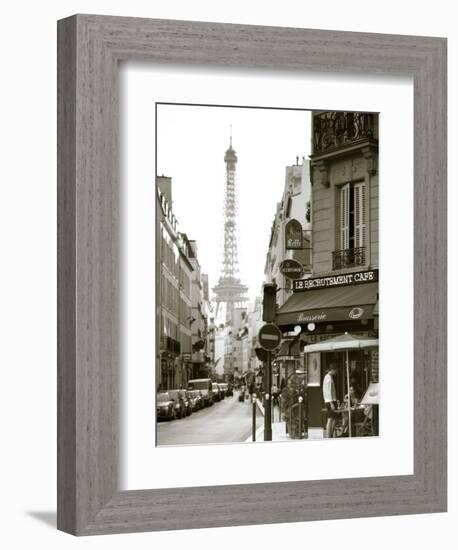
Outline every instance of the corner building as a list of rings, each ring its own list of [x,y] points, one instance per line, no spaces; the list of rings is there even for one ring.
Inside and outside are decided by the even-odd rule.
[[[312,272],[309,278],[293,281],[294,292],[278,310],[277,322],[284,332],[301,325],[301,344],[306,345],[347,333],[356,335],[378,337],[378,257],[379,253],[378,154],[378,113],[320,111],[312,113],[312,152],[310,156],[312,252]],[[308,415],[309,437],[321,437],[325,423],[324,404],[322,397],[322,382],[329,362],[339,366],[336,382],[337,399],[342,402],[347,391],[343,352],[304,354],[303,360],[306,372],[308,391]],[[350,379],[363,395],[370,382],[378,382],[378,349],[350,351]]]

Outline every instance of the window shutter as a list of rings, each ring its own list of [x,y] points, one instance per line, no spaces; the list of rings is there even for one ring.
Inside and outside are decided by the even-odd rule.
[[[364,247],[366,242],[366,226],[365,222],[366,218],[365,205],[365,183],[360,183],[354,185],[354,203],[355,207],[354,224],[355,248]]]
[[[340,233],[341,249],[344,250],[349,248],[349,223],[350,189],[350,184],[348,183],[341,187],[340,196]]]

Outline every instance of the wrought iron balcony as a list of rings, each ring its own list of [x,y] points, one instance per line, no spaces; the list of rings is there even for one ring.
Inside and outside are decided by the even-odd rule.
[[[162,351],[167,351],[174,354],[179,355],[181,350],[181,347],[180,342],[168,336],[162,336],[161,339],[161,345]]]
[[[319,155],[338,148],[354,144],[361,141],[374,140],[378,140],[378,133],[376,119],[378,115],[370,113],[360,112],[329,111],[316,114],[313,117],[313,155]]]
[[[341,250],[334,251],[332,254],[333,264],[333,270],[344,269],[342,268],[362,266],[365,265],[366,259],[366,247],[359,247],[357,248],[353,248]]]

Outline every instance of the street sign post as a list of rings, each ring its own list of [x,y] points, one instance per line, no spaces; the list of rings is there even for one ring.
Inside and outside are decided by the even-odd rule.
[[[271,352],[279,347],[281,343],[282,334],[278,326],[272,323],[267,323],[259,331],[258,338],[260,346],[266,351],[265,372],[264,385],[266,390],[265,395],[265,401],[264,405],[265,409],[264,422],[264,441],[272,441],[272,403],[271,399],[272,387],[272,377]]]
[[[259,343],[262,348],[267,351],[272,351],[278,348],[281,342],[282,334],[278,326],[272,323],[264,324],[259,331],[258,336]]]

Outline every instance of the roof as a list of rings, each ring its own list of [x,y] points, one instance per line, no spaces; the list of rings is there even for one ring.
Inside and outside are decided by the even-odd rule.
[[[327,288],[308,290],[294,293],[278,310],[275,321],[276,325],[291,325],[315,322],[339,321],[372,318],[374,307],[378,298],[378,283],[368,283],[346,287]]]

